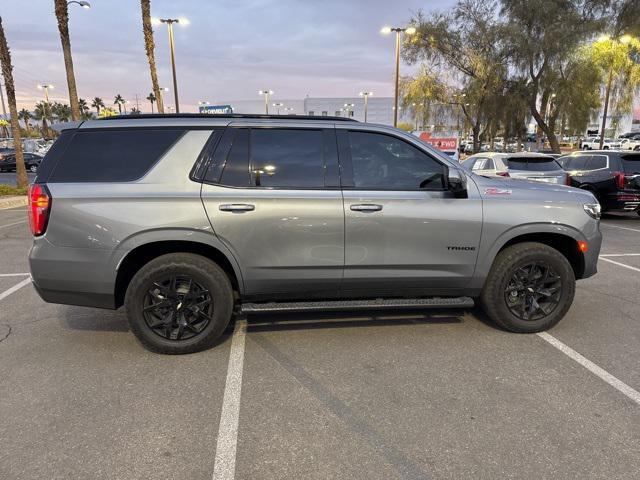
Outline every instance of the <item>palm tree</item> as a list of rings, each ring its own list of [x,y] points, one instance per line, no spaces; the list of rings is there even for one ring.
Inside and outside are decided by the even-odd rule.
[[[119,113],[120,114],[122,114],[122,107],[125,103],[125,99],[119,94],[118,93],[115,97],[114,101],[114,105],[117,105]]]
[[[46,102],[38,102],[35,106],[33,117],[36,120],[42,122],[42,126],[43,134],[46,135],[48,128],[48,122],[52,121],[51,105]]]
[[[150,4],[150,0],[141,0],[141,5],[143,29],[146,54],[147,54],[151,77],[153,92],[157,101],[158,113],[164,113],[164,108],[157,75],[154,51],[155,47],[153,34],[153,30],[151,22]]]
[[[27,188],[28,182],[24,160],[18,115],[13,76],[12,72],[13,68],[10,51],[5,35],[4,28],[2,24],[2,17],[0,17],[0,61],[3,78],[9,106],[11,127],[13,136],[16,161],[16,186],[19,188]]]
[[[151,92],[146,98],[151,104],[151,109],[153,114],[154,112],[154,108],[153,104],[157,101],[157,97],[155,96],[153,92]]]
[[[60,122],[69,122],[71,115],[71,109],[69,105],[63,104],[55,101],[51,108],[52,113],[55,118]]]
[[[89,110],[90,110],[90,108],[86,100],[81,98],[79,100],[79,105],[81,118],[82,120],[86,120],[91,119],[93,115],[92,114]]]
[[[100,115],[100,109],[104,107],[105,107],[105,105],[103,101],[100,97],[95,97],[90,105],[95,108],[98,116]]]
[[[133,115],[139,115],[141,113],[139,109],[136,107],[132,107],[130,111],[130,114]]]
[[[61,40],[67,79],[71,109],[71,116],[73,120],[80,120],[80,112],[71,51],[70,39],[68,25],[68,4],[67,0],[54,0],[55,10]]]
[[[32,117],[32,115],[30,111],[26,109],[21,109],[18,113],[18,118],[23,121],[25,125],[25,129],[28,135],[30,132],[30,128],[29,121]]]

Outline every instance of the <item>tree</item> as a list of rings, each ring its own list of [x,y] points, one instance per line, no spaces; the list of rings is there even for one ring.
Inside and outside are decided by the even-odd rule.
[[[24,122],[25,126],[25,130],[29,133],[30,126],[29,121],[32,117],[32,115],[30,111],[26,109],[21,109],[18,113],[18,118]]]
[[[139,109],[136,107],[132,107],[130,111],[130,114],[133,115],[139,115],[141,113]]]
[[[61,40],[67,80],[69,95],[71,114],[73,120],[80,120],[80,112],[72,58],[69,32],[68,25],[68,5],[67,0],[54,0],[55,10]]]
[[[86,100],[81,98],[79,100],[79,104],[81,119],[84,120],[88,120],[92,118],[93,118],[93,114],[90,112],[90,108]]]
[[[6,38],[2,21],[2,17],[0,17],[0,62],[9,108],[10,116],[10,120],[13,137],[16,162],[16,186],[19,188],[27,188],[28,182],[25,165],[20,131],[13,75],[13,68],[10,50]]]
[[[141,0],[141,8],[145,48],[149,65],[153,91],[154,95],[157,100],[158,113],[164,113],[164,108],[157,75],[154,51],[155,47],[152,24],[151,23],[150,0]]]
[[[51,112],[54,118],[61,122],[68,122],[71,118],[71,109],[69,105],[57,102],[54,102],[51,106]]]
[[[105,105],[103,101],[100,97],[95,97],[92,101],[91,106],[95,108],[96,110],[97,115],[100,116],[100,109],[104,107],[105,107]]]
[[[151,104],[151,110],[153,114],[154,112],[154,102],[158,101],[157,100],[157,97],[155,96],[153,92],[151,92],[146,98]]]
[[[47,136],[48,130],[48,123],[52,122],[53,118],[50,104],[46,102],[42,101],[37,103],[34,110],[33,117],[36,120],[42,122],[43,135]]]
[[[474,141],[474,153],[479,150],[484,123],[490,116],[487,111],[492,95],[501,90],[507,72],[506,63],[508,52],[503,41],[505,30],[504,24],[497,16],[497,5],[495,1],[486,2],[482,0],[460,0],[449,13],[434,13],[427,17],[420,11],[413,18],[410,23],[417,28],[417,35],[405,36],[404,47],[404,59],[410,63],[415,63],[421,60],[431,64],[432,70],[439,69],[438,74],[444,78],[449,77],[458,94],[466,93],[465,102],[460,105],[465,118],[471,127]]]
[[[403,77],[400,82],[401,104],[403,109],[411,111],[417,129],[418,128],[428,123],[431,104],[435,102],[446,102],[446,87],[442,82],[437,74],[435,74],[423,66],[418,74],[414,77]]]
[[[3,135],[5,138],[9,138],[10,136],[9,132],[10,122],[5,119],[0,119],[0,127],[2,130]]]
[[[115,97],[114,101],[114,105],[117,105],[119,114],[122,114],[122,107],[125,103],[125,99],[119,94],[118,93]]]
[[[566,72],[572,59],[572,53],[601,27],[603,14],[607,2],[600,0],[502,0],[502,12],[506,18],[507,27],[505,38],[514,68],[527,78],[527,101],[530,112],[540,129],[548,138],[552,149],[559,153],[559,145],[556,135],[556,122],[561,111],[554,103],[561,99],[560,91],[569,92],[574,85],[568,84]]]

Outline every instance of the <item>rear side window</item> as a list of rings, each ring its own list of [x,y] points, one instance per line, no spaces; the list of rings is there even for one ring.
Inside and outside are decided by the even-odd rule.
[[[36,183],[41,182],[46,182],[57,163],[62,156],[66,149],[76,130],[64,130],[50,148],[44,157],[39,167],[35,181]]]
[[[587,164],[590,156],[579,155],[577,156],[569,157],[570,159],[566,165],[565,163],[565,168],[569,170],[582,171],[587,170]]]
[[[506,160],[508,168],[513,170],[536,171],[548,171],[561,170],[562,168],[554,158],[550,157],[543,157],[534,158],[526,157],[513,157]]]
[[[621,156],[621,159],[624,172],[628,174],[640,174],[640,154],[626,154]]]
[[[237,129],[234,134],[231,146],[225,164],[222,175],[221,182],[224,185],[242,187],[248,187],[250,183],[249,158],[249,129]]]
[[[251,129],[250,149],[252,186],[260,187],[297,188],[324,188],[324,144],[322,130],[290,129]]]
[[[103,129],[96,131],[77,131],[55,167],[48,181],[61,183],[68,182],[123,182],[136,180],[143,176],[182,135],[185,130],[165,129],[136,129],[122,130]]]
[[[602,155],[591,156],[587,164],[587,170],[592,170],[603,169],[607,167],[607,157]]]

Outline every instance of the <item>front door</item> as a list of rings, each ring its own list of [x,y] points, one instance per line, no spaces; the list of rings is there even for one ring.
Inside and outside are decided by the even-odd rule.
[[[344,213],[338,177],[335,133],[333,128],[262,128],[258,125],[237,125],[227,129],[217,148],[202,189],[202,198],[215,233],[234,255],[241,268],[247,296],[267,295],[271,298],[280,293],[284,296],[301,298],[337,295],[344,265]]]
[[[468,198],[457,198],[445,188],[446,169],[443,161],[411,141],[392,135],[352,128],[337,130],[343,175],[343,191],[345,215],[345,270],[342,291],[355,295],[422,295],[451,294],[454,289],[463,289],[469,282],[474,272],[481,233],[482,217],[481,199],[474,183],[469,181]]]

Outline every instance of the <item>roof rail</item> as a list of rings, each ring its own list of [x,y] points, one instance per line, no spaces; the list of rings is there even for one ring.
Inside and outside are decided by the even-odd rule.
[[[98,120],[136,119],[163,118],[200,118],[204,119],[209,118],[249,119],[270,119],[293,120],[320,120],[357,122],[357,120],[351,118],[332,116],[290,115],[292,114],[284,115],[248,114],[212,114],[190,113],[168,114],[161,114],[156,113],[152,114],[139,114],[119,115],[104,117]]]

